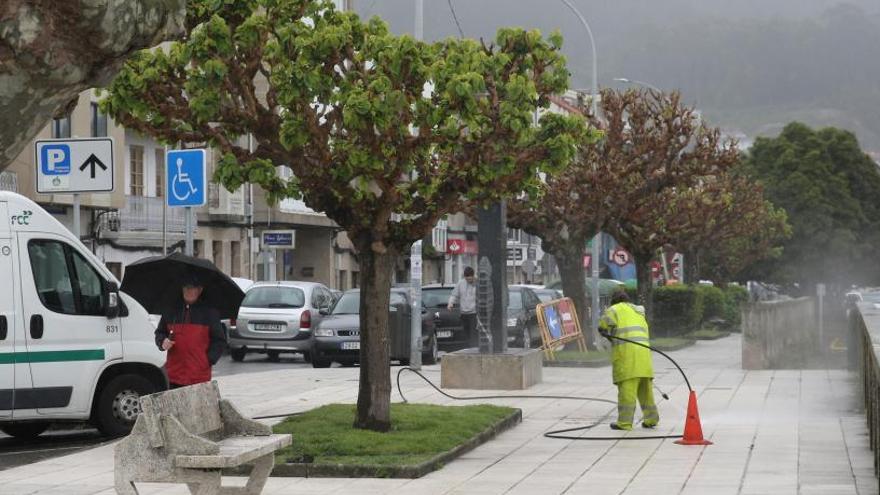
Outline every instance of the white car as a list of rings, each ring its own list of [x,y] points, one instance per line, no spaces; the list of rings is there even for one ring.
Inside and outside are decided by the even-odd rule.
[[[282,282],[257,282],[247,290],[236,320],[230,323],[228,344],[233,361],[242,361],[248,353],[266,353],[271,361],[278,361],[280,353],[301,353],[307,361],[309,357],[311,332],[328,312],[334,301],[331,291],[323,284],[311,282],[280,281]]]

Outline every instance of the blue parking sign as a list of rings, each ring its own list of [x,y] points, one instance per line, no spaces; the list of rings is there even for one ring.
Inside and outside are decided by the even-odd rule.
[[[41,170],[44,175],[69,175],[71,167],[71,157],[70,146],[66,144],[46,144],[40,150],[40,159]]]
[[[185,207],[202,206],[206,204],[206,151],[202,149],[188,149],[186,150],[169,150],[166,155],[166,190],[167,206],[172,207]]]

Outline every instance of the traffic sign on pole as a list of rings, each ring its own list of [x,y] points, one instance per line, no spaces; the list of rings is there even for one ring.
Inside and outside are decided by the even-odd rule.
[[[112,192],[114,188],[113,138],[100,138],[49,140],[35,140],[36,192],[43,194],[61,193]]]
[[[172,207],[196,207],[205,205],[207,198],[206,192],[207,188],[206,177],[206,149],[187,149],[185,150],[168,150],[166,157],[166,190],[167,206]]]

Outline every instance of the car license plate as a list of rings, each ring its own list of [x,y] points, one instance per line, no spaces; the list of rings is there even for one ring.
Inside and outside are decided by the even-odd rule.
[[[452,337],[452,333],[454,333],[450,330],[443,330],[437,332],[437,337],[440,338],[448,338]]]
[[[342,342],[340,347],[344,350],[359,350],[360,347],[359,342]]]
[[[285,325],[281,324],[255,324],[255,331],[263,331],[280,332],[285,329]]]

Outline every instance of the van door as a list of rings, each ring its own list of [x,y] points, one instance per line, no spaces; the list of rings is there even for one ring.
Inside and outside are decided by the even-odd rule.
[[[0,291],[0,420],[11,418],[13,407],[15,376],[15,354],[16,318],[14,301],[15,293],[14,286],[12,248],[10,234],[9,220],[6,202],[0,202],[0,280],[13,280],[12,287],[6,287]]]
[[[41,233],[18,233],[21,286],[27,354],[33,385],[34,404],[39,414],[88,414],[91,404],[91,394],[104,363],[123,357],[118,318],[108,319],[105,315],[103,293],[104,279],[89,259],[77,247],[58,235]]]

